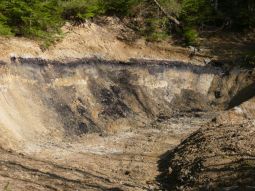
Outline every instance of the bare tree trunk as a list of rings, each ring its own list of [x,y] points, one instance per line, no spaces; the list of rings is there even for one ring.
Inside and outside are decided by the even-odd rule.
[[[165,15],[169,20],[179,26],[180,25],[180,21],[179,21],[174,17],[167,13],[167,12],[160,4],[157,0],[153,0],[153,1]]]

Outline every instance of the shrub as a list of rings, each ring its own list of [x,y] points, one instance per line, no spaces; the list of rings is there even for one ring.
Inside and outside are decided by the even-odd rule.
[[[148,41],[159,41],[166,40],[169,36],[168,29],[169,25],[168,19],[165,17],[161,18],[151,18],[145,19],[145,24],[144,29],[145,30],[141,31],[143,36],[145,36]]]
[[[140,3],[144,1],[140,0],[117,0],[119,1],[113,0],[102,0],[103,3],[106,11],[106,14],[122,16],[125,16],[133,14],[132,9]]]
[[[193,28],[186,28],[184,31],[183,36],[184,34],[185,41],[187,45],[197,45],[198,37],[199,36],[197,30]]]
[[[7,36],[12,35],[12,33],[10,27],[1,23],[0,24],[0,35],[4,35]]]
[[[101,14],[102,14],[105,12],[105,8],[103,2],[99,0],[72,0],[70,1],[62,2],[62,6],[63,10],[62,15],[61,13],[63,19],[72,21],[79,24],[79,23],[83,22],[87,19],[89,19]]]
[[[192,26],[198,26],[203,23],[209,23],[214,22],[214,21],[217,16],[217,14],[215,13],[210,1],[206,0],[195,0],[197,1],[191,0],[182,0],[180,18],[185,25]]]
[[[63,22],[58,13],[61,12],[57,3],[58,2],[53,0],[49,1],[45,1],[33,0],[29,1],[21,0],[3,0],[0,2],[1,22],[1,29],[2,33],[8,34],[12,33],[17,36],[36,37],[42,39],[47,38],[60,31],[59,29]]]
[[[0,13],[0,35],[11,35],[12,34],[11,29],[6,23],[7,18],[3,15]]]
[[[71,21],[75,24],[80,24],[85,21],[98,15],[116,15],[120,17],[126,17],[128,16],[134,26],[133,28],[140,32],[150,40],[156,40],[164,39],[168,36],[170,32],[176,32],[181,31],[185,39],[187,44],[196,44],[198,35],[197,29],[202,25],[208,28],[217,28],[227,23],[229,28],[233,25],[241,29],[253,26],[255,25],[255,3],[251,0],[226,0],[218,1],[218,6],[215,6],[215,1],[207,0],[158,0],[167,13],[177,18],[181,21],[182,27],[170,26],[169,21],[152,0],[0,0],[0,35],[14,35],[40,39],[45,41],[46,47],[51,43],[58,39],[61,32],[60,28],[64,24],[66,20]]]

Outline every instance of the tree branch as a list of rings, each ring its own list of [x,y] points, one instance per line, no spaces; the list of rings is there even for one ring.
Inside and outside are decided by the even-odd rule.
[[[160,4],[157,0],[153,0],[153,1],[156,5],[165,15],[169,20],[179,26],[181,24],[180,21],[179,21],[174,17],[169,14]]]

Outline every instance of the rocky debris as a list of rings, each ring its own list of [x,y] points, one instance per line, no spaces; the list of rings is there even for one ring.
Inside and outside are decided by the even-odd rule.
[[[255,133],[255,126],[249,121],[243,121],[243,124],[233,125],[213,125],[207,128],[201,128],[186,139],[177,147],[168,154],[160,163],[166,165],[164,170],[160,176],[163,188],[170,190],[248,190],[251,188],[255,189],[255,141],[254,137]]]

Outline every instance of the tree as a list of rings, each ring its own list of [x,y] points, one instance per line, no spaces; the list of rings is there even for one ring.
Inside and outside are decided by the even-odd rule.
[[[1,29],[18,36],[24,36],[33,37],[33,36],[41,38],[51,35],[59,31],[59,26],[63,23],[59,13],[62,12],[58,5],[58,1],[54,0],[47,1],[33,0],[27,1],[29,0],[2,0],[0,3],[0,19]]]

